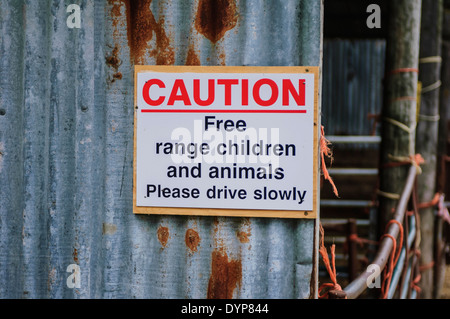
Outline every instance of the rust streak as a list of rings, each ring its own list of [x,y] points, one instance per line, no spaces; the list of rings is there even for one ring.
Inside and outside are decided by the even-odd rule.
[[[56,281],[57,275],[57,273],[55,268],[52,268],[48,275],[47,286],[47,290],[50,291],[52,286],[53,286]]]
[[[186,232],[185,237],[186,246],[193,252],[196,252],[199,244],[200,242],[200,238],[198,232],[192,229],[188,229]]]
[[[157,235],[158,239],[162,246],[162,248],[166,248],[165,247],[168,241],[169,237],[169,231],[168,227],[166,227],[160,226],[157,231]]]
[[[238,230],[236,234],[241,243],[247,243],[251,240],[249,238],[251,235],[251,223],[249,218],[245,218],[244,220],[243,218],[243,226],[244,230],[239,231]]]
[[[112,22],[114,29],[113,34],[115,37],[118,36],[118,25],[119,19],[118,19],[121,15],[121,3],[124,3],[127,9],[129,6],[128,1],[124,1],[118,0],[120,1],[113,0],[109,0],[109,4],[112,5],[111,12]]]
[[[226,64],[226,56],[224,52],[222,52],[219,56],[220,65],[225,66]]]
[[[119,49],[117,45],[116,45],[109,56],[106,57],[106,64],[111,67],[115,70],[115,74],[112,77],[111,82],[114,82],[116,79],[121,80],[122,78],[122,73],[120,72],[118,72],[119,66],[121,65],[121,61],[118,57]]]
[[[121,63],[120,59],[118,57],[119,49],[116,45],[112,51],[110,56],[106,57],[106,63],[110,66],[117,70]]]
[[[72,256],[73,254],[73,258],[74,262],[78,264],[78,252],[76,248],[74,248],[73,252]]]
[[[232,299],[234,289],[239,285],[240,286],[242,278],[242,264],[240,260],[229,260],[227,254],[222,247],[213,251],[211,265],[211,274],[208,285],[207,296],[208,299]]]
[[[157,24],[155,23],[156,42],[157,50],[153,52],[156,57],[156,65],[175,65],[175,56],[174,49],[170,45],[170,40],[164,29],[165,20],[161,17]]]
[[[238,233],[237,231],[237,236],[240,242],[243,243],[248,243],[250,241],[249,238],[251,235],[251,233],[249,232],[239,231]]]
[[[131,1],[127,11],[128,23],[128,39],[132,58],[137,62],[142,62],[143,55],[147,46],[148,41],[152,40],[154,28],[156,24],[155,19],[150,9],[151,0],[144,0],[142,1]]]
[[[156,20],[150,8],[151,0],[131,1],[133,0],[109,0],[113,3],[112,16],[120,15],[120,10],[116,8],[118,3],[124,3],[126,7],[128,44],[130,48],[130,57],[132,61],[137,64],[141,64],[145,63],[145,54],[148,49],[150,56],[156,57],[156,64],[161,65],[173,65],[175,62],[175,55],[173,47],[170,44],[170,39],[167,35],[164,28],[165,20],[163,16]],[[156,37],[155,41],[156,47],[151,49],[148,43],[153,37],[154,32]]]
[[[118,72],[114,74],[113,77],[114,79],[118,79],[121,80],[122,78],[122,73],[120,72]]]
[[[190,66],[200,66],[201,64],[200,60],[196,51],[195,50],[193,45],[190,45],[189,48],[186,59],[185,65]]]
[[[197,12],[195,20],[195,27],[198,32],[203,35],[212,42],[215,43],[223,37],[227,31],[231,30],[236,26],[238,19],[235,0],[199,0]]]

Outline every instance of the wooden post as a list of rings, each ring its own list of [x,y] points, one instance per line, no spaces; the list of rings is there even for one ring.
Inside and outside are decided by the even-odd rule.
[[[439,112],[440,118],[439,122],[438,153],[438,160],[437,175],[438,179],[437,184],[437,190],[444,193],[449,185],[446,181],[445,161],[445,158],[447,154],[448,124],[450,117],[450,1],[445,1],[443,13],[441,54],[442,58],[441,71],[441,78],[442,84],[440,88]]]
[[[385,230],[385,226],[392,216],[405,183],[409,169],[408,165],[389,167],[389,163],[399,161],[415,154],[415,135],[416,121],[418,69],[421,5],[421,0],[397,0],[389,2],[389,24],[387,40],[384,102],[381,117],[382,121],[381,132],[382,139],[380,157],[379,216],[379,227],[380,236]]]
[[[419,71],[419,79],[422,85],[416,137],[416,152],[422,155],[425,161],[422,166],[422,174],[418,175],[417,179],[419,203],[431,202],[436,192],[436,173],[439,118],[439,89],[440,85],[442,17],[443,5],[442,0],[423,0],[422,7]],[[420,265],[424,267],[421,276],[420,286],[422,290],[421,297],[426,299],[433,298],[433,269],[432,265],[434,260],[434,244],[435,218],[434,213],[435,207],[427,207],[420,210],[420,230],[421,234],[420,251]]]
[[[450,105],[450,1],[444,2],[441,54],[442,58],[441,71],[441,78],[442,84],[440,88],[439,105],[439,110],[440,120],[439,118],[437,161],[437,182],[436,184],[437,192],[445,193],[448,186],[446,179],[447,173],[445,169],[446,165],[448,126],[448,121]],[[446,238],[446,222],[438,217],[436,223],[436,235],[437,239],[435,249],[436,270],[434,276],[434,283],[435,289],[433,298],[436,299],[440,298],[443,286],[445,276],[446,260],[445,256]]]

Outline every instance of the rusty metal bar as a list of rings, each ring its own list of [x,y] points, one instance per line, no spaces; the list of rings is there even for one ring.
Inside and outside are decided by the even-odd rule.
[[[414,276],[416,276],[416,274],[420,274],[419,261],[419,256],[416,254],[415,253],[412,257],[412,263],[413,279],[414,281]],[[410,283],[408,290],[407,298],[410,299],[415,299],[417,292],[414,288],[413,290],[413,285]]]
[[[394,219],[402,223],[413,188],[417,170],[415,166],[411,166],[408,172],[407,178],[401,195],[397,205],[395,213],[393,216]],[[348,285],[344,289],[349,300],[350,299],[354,299],[361,295],[367,287],[367,279],[371,273],[363,272],[354,280]],[[392,239],[385,238],[381,241],[379,249],[372,263],[379,266],[381,271],[383,270],[386,265],[393,247]],[[386,232],[396,239],[399,233],[399,228],[397,224],[393,222]]]
[[[406,257],[406,261],[403,266],[403,268],[400,275],[400,282],[399,284],[400,288],[399,295],[401,296],[404,292],[404,287],[406,283],[406,278],[408,274],[408,268],[410,263],[411,257],[411,248],[409,244],[409,239],[411,236],[413,241],[415,237],[416,236],[412,236],[410,228],[411,228],[411,224],[415,224],[414,218],[416,217],[412,216],[410,218],[406,217],[405,220],[405,230],[404,232],[405,236],[408,240],[407,245],[402,249],[402,253],[404,252]],[[408,284],[409,282],[409,276],[408,278]],[[414,193],[411,195],[414,196]],[[414,229],[411,231],[414,232]]]
[[[413,272],[412,265],[412,260],[411,260],[408,265],[408,266],[404,283],[403,284],[402,290],[400,294],[400,298],[398,299],[406,299],[408,292],[408,288],[410,285],[412,273]]]
[[[404,265],[401,273],[401,277],[399,285],[401,287],[399,292],[400,298],[407,295],[408,286],[410,285],[410,269],[415,250],[413,246],[416,237],[415,234],[416,229],[415,216],[411,216],[406,219],[407,230],[405,233],[405,238],[408,238],[408,245],[402,249],[402,253],[404,252],[406,255],[406,261]],[[411,238],[411,245],[410,242],[410,237]]]
[[[399,259],[396,266],[395,266],[392,278],[391,284],[388,295],[388,299],[391,299],[393,297],[403,271],[404,265],[408,263],[409,259],[406,247],[403,247],[401,251]],[[411,221],[412,227],[411,232],[408,234],[407,239],[407,247],[410,248],[414,242],[416,235],[415,223],[415,219],[412,219],[412,223]],[[406,280],[406,282],[408,281],[410,280]]]

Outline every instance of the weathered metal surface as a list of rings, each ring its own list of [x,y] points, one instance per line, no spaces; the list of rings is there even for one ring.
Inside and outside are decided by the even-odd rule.
[[[382,90],[384,71],[386,41],[382,39],[358,40],[334,39],[325,39],[324,44],[323,79],[323,87],[322,120],[327,136],[336,135],[370,135],[374,133],[379,134],[378,129],[374,130],[374,116],[380,113],[382,104]],[[377,147],[370,145],[359,145],[353,147]],[[347,145],[344,147],[352,147]]]
[[[132,193],[134,64],[219,65],[321,65],[321,1],[152,1],[112,0],[34,1],[0,0],[0,298],[307,298],[317,296],[317,241],[315,221],[255,218],[152,216],[132,215]],[[81,6],[81,29],[68,29],[66,8],[71,2]],[[81,285],[69,288],[67,267],[72,264],[79,265]]]

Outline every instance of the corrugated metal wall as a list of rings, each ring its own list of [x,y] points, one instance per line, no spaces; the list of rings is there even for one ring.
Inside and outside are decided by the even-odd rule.
[[[308,298],[317,294],[317,230],[314,220],[297,220],[256,218],[137,216],[132,213],[132,196],[134,64],[217,65],[321,65],[321,0],[276,1],[270,0],[171,1],[95,0],[0,0],[0,298]],[[81,28],[68,28],[66,7],[73,2],[81,7]],[[81,279],[79,287],[69,288],[67,267],[72,264],[79,265]]]
[[[322,120],[328,135],[372,135],[374,119],[368,115],[380,114],[382,105],[384,68],[386,40],[382,39],[352,39],[325,39],[324,44],[323,67],[323,83]],[[378,129],[374,132],[378,135]]]

